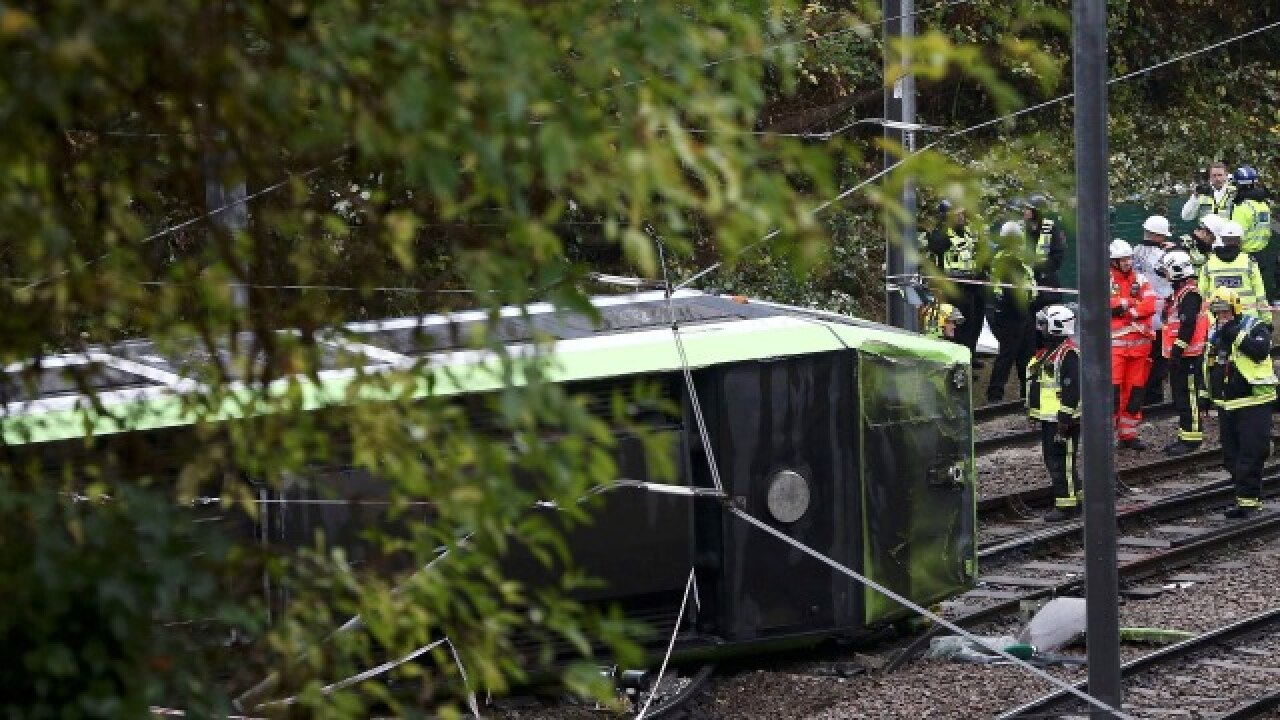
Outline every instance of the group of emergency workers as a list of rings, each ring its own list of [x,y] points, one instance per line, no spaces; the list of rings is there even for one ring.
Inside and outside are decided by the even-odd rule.
[[[1121,238],[1110,242],[1110,296],[1113,397],[1117,448],[1147,450],[1138,433],[1145,403],[1163,400],[1165,377],[1178,417],[1177,434],[1163,450],[1169,456],[1183,455],[1200,447],[1209,412],[1217,412],[1225,467],[1236,485],[1236,504],[1226,514],[1237,519],[1261,508],[1261,473],[1271,449],[1270,420],[1278,382],[1270,357],[1272,299],[1279,300],[1280,240],[1272,240],[1267,194],[1252,166],[1239,167],[1228,179],[1225,164],[1215,163],[1183,207],[1183,220],[1197,222],[1193,232],[1174,241],[1168,219],[1157,214],[1146,219],[1137,249]],[[950,339],[975,350],[985,316],[1000,346],[987,390],[987,402],[1000,402],[1010,373],[1016,369],[1031,419],[1041,427],[1043,459],[1055,491],[1055,506],[1044,519],[1058,522],[1078,515],[1082,495],[1077,462],[1081,392],[1081,374],[1074,305],[1062,304],[1058,278],[1067,243],[1060,222],[1050,215],[1043,195],[1017,202],[1023,222],[1010,221],[1001,226],[994,252],[989,254],[968,227],[963,210],[944,200],[939,209],[939,225],[926,236],[926,247],[948,282],[941,284],[944,300],[931,300],[922,306],[922,331]]]

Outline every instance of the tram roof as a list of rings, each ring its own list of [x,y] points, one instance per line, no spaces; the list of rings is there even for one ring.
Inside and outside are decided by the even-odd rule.
[[[692,368],[853,348],[889,356],[917,356],[948,363],[968,362],[966,349],[880,324],[816,310],[685,290],[668,300],[661,291],[592,298],[597,317],[559,310],[547,303],[501,309],[350,323],[316,340],[318,354],[315,372],[282,377],[264,385],[251,383],[243,374],[251,366],[244,349],[255,345],[248,332],[215,344],[213,351],[195,337],[184,347],[160,346],[148,340],[129,341],[76,354],[48,356],[8,366],[0,383],[0,443],[17,445],[228,420],[280,411],[287,396],[293,409],[307,410],[389,399],[392,390],[356,380],[388,371],[412,371],[411,397],[458,395],[499,389],[504,383],[498,356],[473,344],[480,331],[491,327],[514,357],[535,357],[537,348],[548,349],[545,376],[558,383],[681,370],[686,359]],[[203,380],[219,366],[232,380],[215,400]],[[685,360],[671,330],[672,312],[679,325]]]

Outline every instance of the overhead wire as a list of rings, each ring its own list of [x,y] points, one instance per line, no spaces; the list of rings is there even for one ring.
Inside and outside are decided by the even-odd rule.
[[[910,158],[923,153],[948,141],[1014,118],[1061,103],[1074,97],[1072,92],[974,125],[947,133],[916,150],[908,151],[898,160],[813,208],[810,213],[814,215],[821,213],[898,168]],[[1107,80],[1107,86],[1146,74],[1165,66],[1188,59],[1241,40],[1280,27],[1280,20],[1248,31],[1126,74]],[[674,290],[684,289],[694,282],[722,267],[725,261],[718,261],[695,273],[675,286]],[[778,236],[781,232],[781,228],[776,228],[761,238],[739,249],[734,256],[738,257]]]
[[[295,180],[308,177],[331,165],[340,162],[345,156],[341,155],[303,172],[289,175],[278,182],[258,190],[242,198],[238,198],[218,207],[179,223],[168,226],[145,237],[138,241],[137,245],[144,245],[166,236],[204,220],[211,218],[273,192]],[[34,281],[20,289],[24,292],[70,274],[75,268],[69,268],[57,273]],[[98,256],[77,266],[82,269],[101,261],[116,252],[117,248],[113,248]]]

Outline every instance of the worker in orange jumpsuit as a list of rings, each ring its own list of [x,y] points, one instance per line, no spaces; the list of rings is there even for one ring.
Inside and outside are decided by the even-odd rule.
[[[1135,450],[1147,449],[1138,436],[1146,385],[1151,366],[1151,353],[1154,337],[1153,320],[1157,299],[1146,277],[1133,268],[1133,249],[1127,241],[1116,239],[1110,245],[1110,297],[1112,352],[1112,374],[1118,447]]]

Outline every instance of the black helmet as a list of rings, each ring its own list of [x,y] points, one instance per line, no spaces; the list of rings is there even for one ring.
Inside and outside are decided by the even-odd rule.
[[[953,209],[953,205],[950,200],[944,199],[939,202],[937,209],[938,216],[945,218]]]

